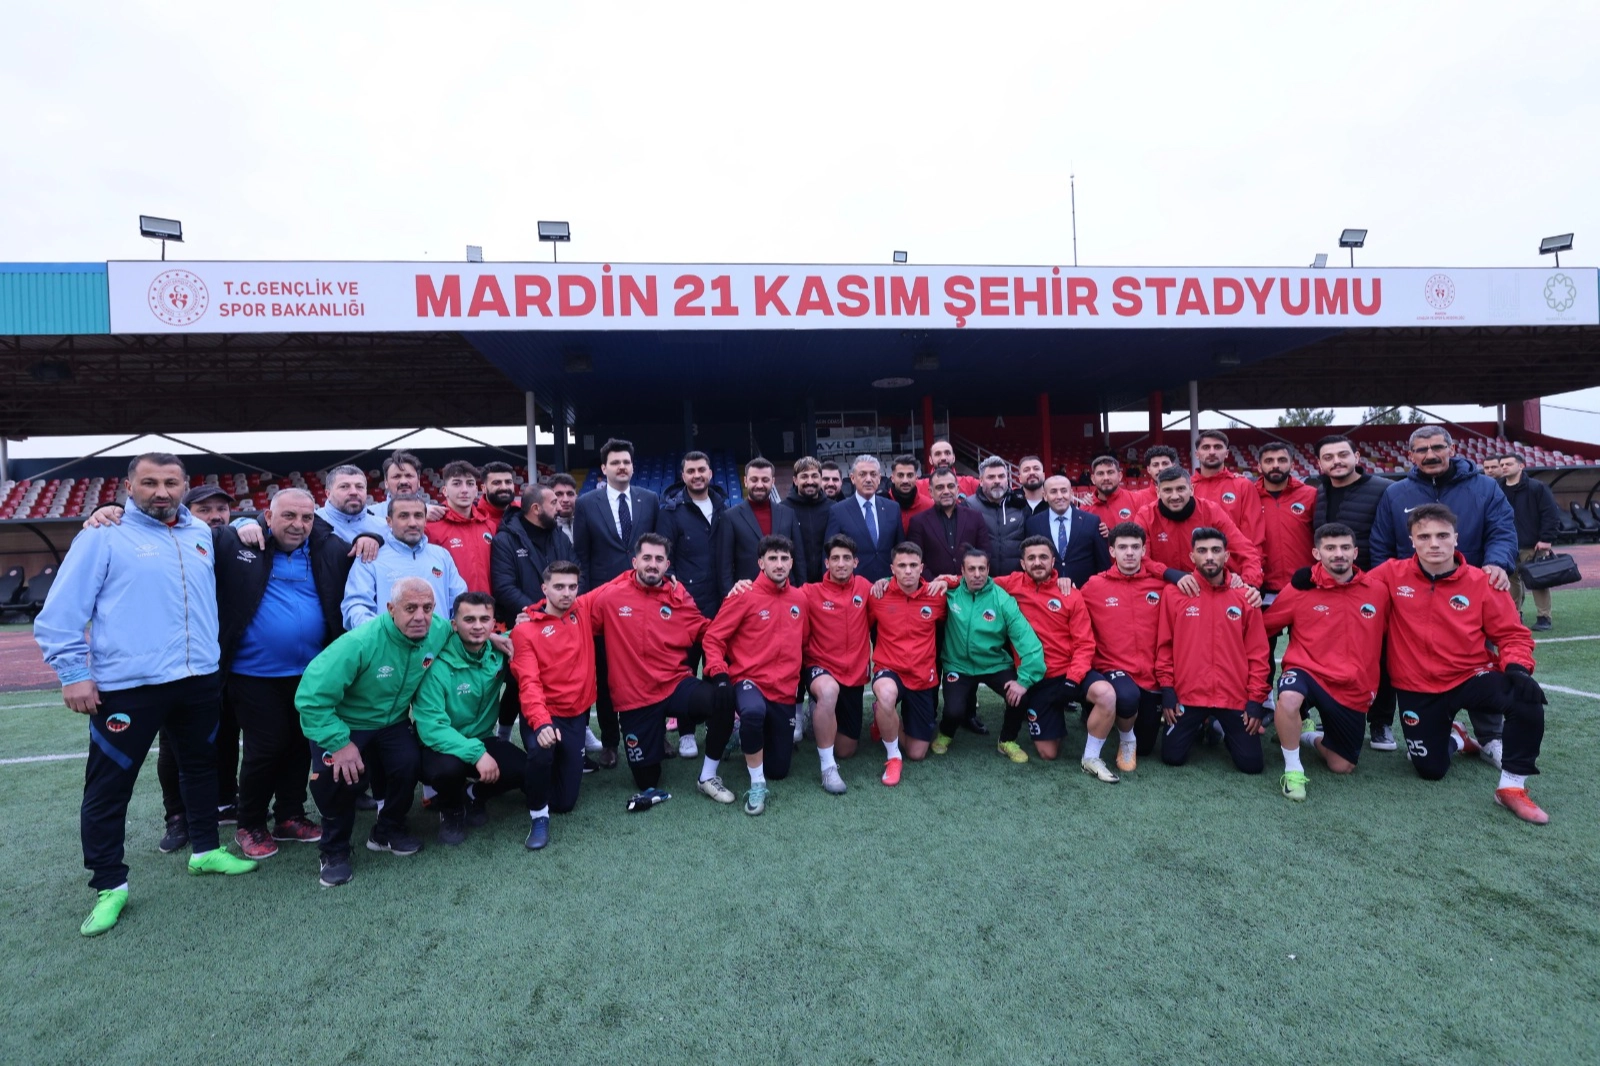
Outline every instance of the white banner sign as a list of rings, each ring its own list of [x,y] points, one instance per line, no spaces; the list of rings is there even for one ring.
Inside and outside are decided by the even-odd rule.
[[[1317,270],[949,266],[914,269],[835,265],[458,264],[377,262],[122,262],[108,263],[112,333],[359,332],[438,330],[560,330],[993,329],[1296,328],[1596,324],[1600,319],[1595,269],[1437,269]]]

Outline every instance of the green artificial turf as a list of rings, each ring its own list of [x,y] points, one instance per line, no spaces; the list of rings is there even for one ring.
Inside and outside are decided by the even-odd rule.
[[[758,819],[695,794],[693,766],[672,760],[664,778],[675,799],[649,814],[625,814],[626,769],[589,776],[577,812],[555,819],[548,851],[525,852],[526,817],[512,798],[492,804],[493,821],[456,850],[436,846],[428,814],[411,816],[428,846],[410,859],[358,850],[350,886],[319,889],[314,846],[288,845],[253,876],[188,878],[181,855],[159,856],[160,800],[152,766],[140,780],[130,815],[131,900],[117,929],[92,941],[76,932],[91,903],[76,839],[82,760],[0,765],[0,983],[8,999],[0,1061],[24,1063],[862,1063],[1577,1064],[1600,1060],[1600,893],[1594,830],[1600,822],[1600,700],[1553,692],[1540,775],[1529,786],[1553,818],[1547,827],[1525,825],[1491,803],[1496,773],[1480,760],[1460,760],[1442,783],[1419,781],[1399,753],[1364,752],[1357,775],[1338,779],[1309,760],[1310,800],[1294,805],[1277,794],[1278,752],[1269,746],[1267,775],[1239,776],[1219,749],[1202,749],[1184,769],[1146,763],[1114,787],[1079,773],[1076,724],[1060,762],[1012,766],[984,739],[963,732],[948,756],[908,765],[900,789],[879,786],[880,746],[844,764],[848,796],[823,794],[809,740]],[[0,696],[0,758],[82,751],[84,726],[47,691]],[[1538,677],[1551,684],[1600,694],[1600,640],[1541,645]],[[1600,591],[1556,593],[1557,637],[1600,633]],[[723,763],[729,786],[744,787],[743,769]]]

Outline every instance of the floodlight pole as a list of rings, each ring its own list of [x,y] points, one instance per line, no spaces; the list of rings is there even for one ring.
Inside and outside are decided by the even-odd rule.
[[[1558,269],[1560,268],[1559,254],[1559,250],[1554,252],[1555,264]]]
[[[528,482],[532,483],[538,481],[537,464],[536,399],[533,390],[527,390],[525,394],[526,442],[526,456],[528,471]]]
[[[1071,221],[1073,252],[1073,262],[1074,268],[1078,268],[1078,257],[1076,227],[1075,196],[1075,174],[1069,174],[1069,191],[1071,207]]]
[[[1199,429],[1198,425],[1199,405],[1198,381],[1193,379],[1189,383],[1189,407],[1190,411],[1189,422],[1190,452],[1191,470],[1198,470],[1198,457],[1197,453]]]
[[[1349,256],[1350,268],[1353,270],[1354,265],[1353,260],[1354,246],[1352,245],[1349,249]]]

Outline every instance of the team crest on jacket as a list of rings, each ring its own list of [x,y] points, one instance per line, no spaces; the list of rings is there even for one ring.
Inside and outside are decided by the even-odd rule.
[[[852,599],[852,605],[858,608],[862,606],[864,602],[863,597],[859,595],[855,595]]]
[[[485,543],[492,543],[492,534],[485,530],[482,534],[482,538]]]
[[[1291,503],[1290,510],[1296,514],[1303,514],[1306,509],[1304,504],[1300,502]]]
[[[667,605],[662,605],[659,610],[660,617],[665,620],[672,618],[672,608]]]
[[[1120,519],[1127,520],[1132,517],[1132,512],[1130,508],[1125,507],[1118,510],[1117,514]]]
[[[442,577],[442,569],[438,567],[434,567],[430,569],[432,574],[436,579]]]
[[[987,610],[987,609],[982,612],[982,619],[987,622],[992,622],[996,620],[996,613],[992,610]]]
[[[1225,612],[1228,619],[1233,620],[1239,620],[1242,616],[1242,610],[1236,606],[1229,606]]]
[[[1222,502],[1230,505],[1236,502],[1237,498],[1236,494],[1230,491],[1227,491],[1222,494],[1221,499]]]
[[[1375,606],[1369,603],[1365,603],[1360,606],[1359,611],[1361,617],[1365,619],[1371,619],[1375,617],[1377,613]]]
[[[206,548],[203,544],[196,542],[195,546],[198,553],[203,557],[208,556],[208,552]]]
[[[1467,609],[1471,603],[1465,595],[1457,594],[1451,597],[1449,601],[1450,608],[1460,611]]]
[[[423,658],[421,665],[424,670],[428,669],[436,657],[432,655],[428,655]]]
[[[1062,602],[1057,598],[1051,598],[1046,601],[1046,605],[1049,610],[1053,612],[1057,612],[1061,610],[1062,606]]]
[[[931,618],[933,613],[930,606],[924,606],[920,608],[919,613],[922,618],[927,619]]]
[[[801,608],[797,605],[791,605],[789,609],[790,618],[798,619],[801,614]]]
[[[1151,605],[1156,605],[1160,603],[1161,595],[1159,591],[1152,590],[1146,593],[1146,602]],[[1108,601],[1108,605],[1116,605]]]

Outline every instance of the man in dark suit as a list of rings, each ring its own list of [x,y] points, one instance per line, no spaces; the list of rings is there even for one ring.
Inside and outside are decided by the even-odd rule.
[[[847,535],[858,545],[858,575],[874,582],[889,577],[893,548],[901,539],[901,515],[899,506],[892,500],[877,494],[881,476],[881,464],[875,456],[864,454],[857,457],[852,464],[850,478],[854,491],[832,507],[824,541],[840,533]]]
[[[1027,520],[1026,534],[1046,537],[1057,548],[1057,572],[1080,588],[1091,577],[1109,568],[1111,564],[1106,540],[1099,535],[1100,518],[1073,506],[1073,489],[1070,479],[1060,475],[1047,478],[1044,488],[1047,507]]]
[[[630,441],[609,438],[600,449],[604,485],[578,499],[573,514],[573,543],[581,571],[580,588],[585,592],[608,582],[625,571],[631,570],[634,545],[641,534],[656,531],[659,503],[654,493],[630,487],[633,470],[633,447]],[[596,638],[597,706],[602,746],[595,759],[603,769],[613,769],[617,764],[616,749],[621,740],[617,716],[610,697],[604,639]]]
[[[959,506],[959,480],[954,471],[946,466],[935,472],[930,480],[930,490],[934,499],[934,507],[917,515],[911,520],[906,539],[922,548],[925,577],[959,575],[962,571],[964,553],[968,547],[975,547],[985,552],[992,550],[988,525],[981,513],[970,507]]]
[[[773,463],[759,456],[746,464],[744,475],[744,502],[726,511],[715,532],[719,593],[724,597],[738,580],[754,580],[759,574],[760,545],[764,537],[776,535],[788,538],[794,544],[793,565],[788,581],[792,585],[803,584],[806,570],[806,559],[797,516],[792,508],[773,499],[775,477]]]

